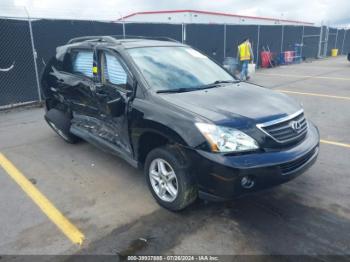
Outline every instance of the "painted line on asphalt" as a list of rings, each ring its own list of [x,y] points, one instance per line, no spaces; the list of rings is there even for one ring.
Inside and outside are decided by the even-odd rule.
[[[348,70],[348,65],[346,66],[332,66],[328,65],[320,66],[309,64],[302,65],[298,64],[295,64],[291,65],[284,65],[280,67],[284,69],[290,68],[295,69],[314,69],[312,68],[319,69],[325,69],[329,70],[331,66],[331,69]]]
[[[321,143],[333,145],[343,147],[350,148],[350,144],[343,143],[331,141],[321,139],[320,141]]]
[[[5,156],[0,152],[0,165],[6,172],[22,189],[33,201],[50,220],[75,244],[81,245],[85,239],[84,234],[67,219],[47,198],[26,178]]]
[[[350,97],[339,96],[331,95],[322,94],[316,93],[300,92],[287,90],[279,89],[274,89],[277,91],[285,93],[300,95],[304,95],[313,96],[329,98],[337,99],[350,100]]]
[[[320,79],[337,80],[346,81],[350,81],[350,78],[334,77],[321,76],[303,75],[285,74],[268,73],[264,73],[256,72],[257,75],[271,76],[284,77],[301,78],[315,78]]]

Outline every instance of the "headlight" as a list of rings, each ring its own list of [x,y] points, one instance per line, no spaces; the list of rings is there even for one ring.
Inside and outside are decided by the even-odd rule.
[[[196,123],[195,125],[204,136],[207,140],[210,145],[212,152],[237,152],[258,149],[259,147],[257,143],[254,139],[242,132],[236,129],[227,127],[217,126],[212,124],[202,123]]]

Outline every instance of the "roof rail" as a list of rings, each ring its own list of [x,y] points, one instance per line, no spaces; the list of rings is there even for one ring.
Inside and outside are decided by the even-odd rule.
[[[114,43],[121,43],[117,40],[130,39],[145,39],[154,40],[165,41],[180,42],[172,38],[166,37],[154,37],[146,36],[126,35],[112,35],[110,36],[86,36],[73,38],[68,41],[67,44],[71,44],[86,41],[96,41]]]
[[[117,41],[114,37],[108,36],[84,36],[82,37],[78,37],[70,39],[67,44],[71,44],[86,41],[99,41],[104,42],[117,43]]]
[[[113,35],[111,36],[119,40],[128,39],[145,39],[154,40],[165,41],[180,42],[172,38],[168,37],[164,37],[160,36],[156,37],[149,36],[131,35]]]

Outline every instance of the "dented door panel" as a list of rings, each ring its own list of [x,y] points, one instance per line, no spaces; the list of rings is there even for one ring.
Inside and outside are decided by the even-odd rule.
[[[59,71],[56,68],[52,67],[52,72],[49,74],[56,79],[56,86],[51,88],[51,92],[56,92],[62,96],[64,100],[64,103],[68,105],[72,111],[75,111],[82,114],[84,113],[92,116],[98,114],[99,111],[98,106],[94,98],[95,83],[92,80],[82,76],[78,76],[70,73]]]
[[[133,155],[130,140],[128,129],[128,117],[129,99],[125,90],[118,88],[119,87],[110,83],[111,82],[103,81],[101,74],[107,69],[101,67],[106,65],[104,65],[101,59],[101,55],[105,53],[103,49],[96,49],[99,54],[99,65],[98,69],[100,82],[96,88],[96,96],[98,100],[100,110],[100,114],[98,116],[98,120],[101,124],[99,127],[99,131],[98,135],[104,139],[116,145],[124,152],[129,155]],[[119,116],[114,116],[108,107],[108,103],[116,100],[120,100],[123,108],[123,113]],[[123,63],[123,67],[127,73],[129,71],[125,68]],[[110,54],[117,55],[110,52],[108,53]],[[118,59],[122,59],[119,56]]]

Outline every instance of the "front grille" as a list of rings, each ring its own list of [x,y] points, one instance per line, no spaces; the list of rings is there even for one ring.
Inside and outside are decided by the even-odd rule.
[[[303,110],[296,113],[290,116],[272,121],[265,123],[259,124],[256,126],[266,134],[279,143],[286,143],[301,139],[306,135],[307,131],[307,122],[304,116]]]
[[[300,167],[301,167],[309,161],[316,152],[317,148],[314,148],[313,150],[301,157],[293,161],[286,163],[280,165],[281,170],[284,175],[289,173],[292,172]]]

